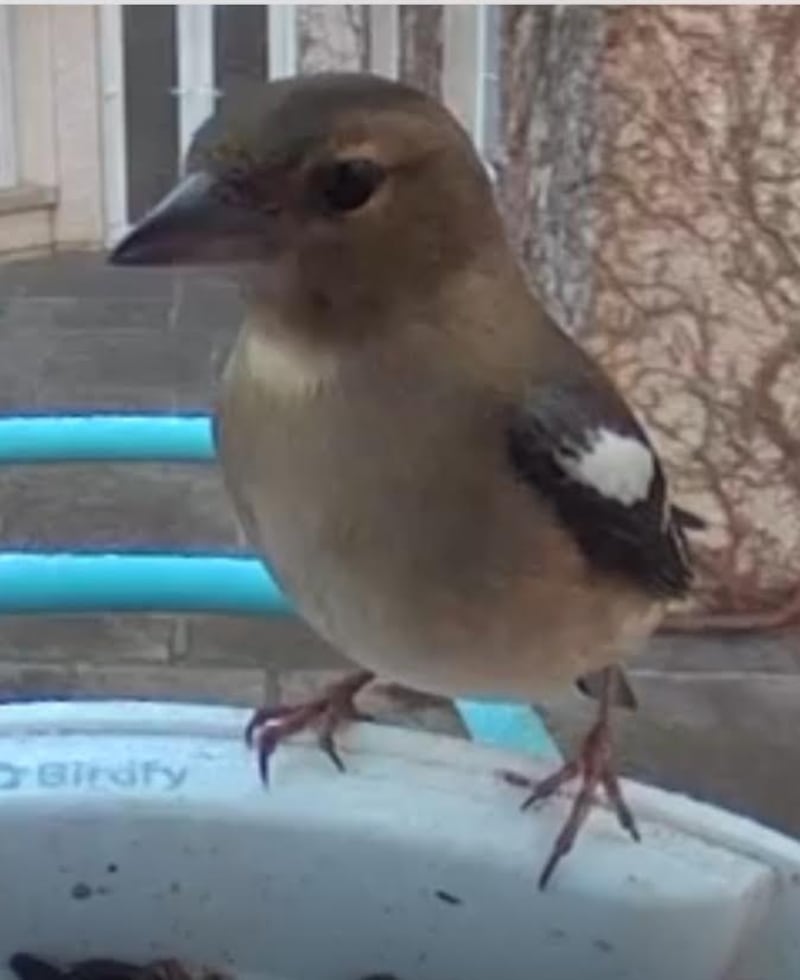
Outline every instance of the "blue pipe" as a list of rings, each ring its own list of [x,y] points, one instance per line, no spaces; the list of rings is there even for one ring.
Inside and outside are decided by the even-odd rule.
[[[44,554],[12,552],[0,554],[0,614],[131,612],[204,612],[260,615],[292,612],[291,606],[259,559],[242,557],[144,554]]]
[[[21,416],[0,418],[0,463],[17,464],[92,461],[117,462],[210,462],[215,456],[209,416],[205,415],[190,416],[156,415],[151,416],[110,414],[91,416]]]
[[[540,758],[558,764],[561,760],[561,753],[538,713],[526,704],[483,702],[462,699],[455,701],[455,707],[472,739],[477,742],[503,749],[514,749],[528,752]]]
[[[131,554],[68,554],[0,553],[0,614],[34,614],[130,612],[168,613],[195,612],[259,615],[293,613],[292,606],[259,559],[243,557]],[[558,750],[537,714],[525,705],[493,704],[461,700],[455,706],[472,738],[485,744],[528,751],[544,759],[558,760]]]
[[[260,615],[293,613],[292,606],[259,559],[243,557],[131,554],[16,553],[0,553],[0,614],[104,613],[108,612],[191,613],[195,612]],[[558,760],[558,750],[537,714],[525,705],[483,703],[461,700],[455,706],[472,738],[483,743],[530,752],[542,758]]]
[[[125,554],[60,554],[0,553],[0,614],[116,612],[204,612],[238,614],[292,613],[292,607],[258,558]],[[110,462],[211,462],[215,456],[209,416],[131,415],[0,417],[0,463],[16,464],[99,461]],[[558,750],[537,714],[524,705],[492,704],[462,700],[455,703],[469,733],[476,741],[529,752],[547,759],[559,759]]]

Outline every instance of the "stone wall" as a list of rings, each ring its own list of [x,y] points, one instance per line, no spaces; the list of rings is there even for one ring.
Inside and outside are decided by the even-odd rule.
[[[710,520],[710,529],[696,543],[702,571],[696,599],[705,609],[752,610],[773,605],[792,595],[800,573],[800,327],[800,62],[800,10],[793,7],[518,7],[501,8],[502,140],[491,152],[498,176],[498,196],[513,241],[534,286],[558,320],[601,358],[645,421],[665,457],[676,496]],[[368,62],[367,37],[359,7],[302,7],[303,69],[363,67]],[[400,76],[436,95],[441,91],[443,19],[439,5],[401,7]]]
[[[592,343],[651,423],[671,463],[677,492],[714,521],[704,549],[708,602],[727,609],[747,608],[792,590],[800,572],[800,326],[800,19],[795,7],[647,8],[620,11],[611,18],[603,59],[603,128],[607,140],[598,188]]]
[[[677,496],[712,521],[698,548],[703,572],[697,598],[707,608],[751,611],[793,596],[800,571],[800,444],[797,433],[800,410],[800,112],[800,11],[793,7],[702,8],[639,6],[628,8],[506,8],[503,25],[505,138],[500,193],[513,239],[548,307],[602,359],[647,423],[666,458]]]

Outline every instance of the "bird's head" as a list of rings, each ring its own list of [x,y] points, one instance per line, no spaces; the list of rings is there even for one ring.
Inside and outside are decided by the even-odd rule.
[[[301,283],[325,296],[346,284],[349,290],[369,295],[421,289],[469,261],[471,255],[500,230],[488,179],[467,135],[443,105],[405,85],[365,74],[321,74],[261,84],[225,99],[222,109],[198,130],[188,154],[184,179],[112,250],[111,263],[123,265],[232,265],[244,268],[263,294],[287,292]]]

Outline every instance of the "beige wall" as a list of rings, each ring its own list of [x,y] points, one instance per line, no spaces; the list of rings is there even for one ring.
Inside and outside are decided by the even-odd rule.
[[[800,573],[800,102],[800,7],[642,7],[619,10],[610,17],[602,64],[602,107],[606,141],[602,174],[595,186],[597,208],[592,343],[649,421],[671,464],[675,485],[684,500],[710,517],[713,529],[704,537],[704,590],[709,606],[730,610],[756,609],[795,591]]]
[[[597,352],[645,419],[665,456],[678,496],[710,519],[711,531],[701,539],[702,584],[697,596],[708,609],[741,610],[766,606],[800,589],[800,64],[800,8],[796,6],[503,8],[504,144],[498,156],[499,190],[512,237],[532,280],[561,320]],[[24,191],[22,212],[9,207],[8,192],[0,192],[0,252],[40,245],[99,244],[103,236],[97,9],[86,5],[12,7],[17,70],[18,148],[22,180],[46,191]],[[371,61],[362,10],[318,5],[301,8],[299,45],[302,68],[357,67]],[[400,74],[436,90],[448,90],[441,7],[409,6],[400,11]]]
[[[70,247],[100,244],[103,235],[102,176],[100,149],[100,96],[98,79],[96,7],[89,5],[12,7],[11,34],[14,61],[18,170],[20,188],[0,193],[0,252],[46,247]]]

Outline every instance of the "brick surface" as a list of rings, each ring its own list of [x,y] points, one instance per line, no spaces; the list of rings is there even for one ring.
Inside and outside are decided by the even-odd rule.
[[[174,295],[176,276],[170,269],[122,268],[107,265],[101,252],[82,251],[59,253],[31,259],[0,262],[0,299],[23,296],[44,297],[89,298],[106,296],[112,299],[145,297],[170,298]]]
[[[3,313],[4,305],[0,292],[0,412],[9,413],[32,408],[36,403],[38,381],[41,374],[42,349],[37,341],[32,341],[30,333],[20,329],[12,328]]]
[[[176,282],[174,315],[171,322],[176,331],[188,338],[207,337],[219,342],[232,341],[244,314],[244,303],[238,286],[229,278],[196,272],[182,275]]]
[[[216,371],[201,336],[195,343],[187,343],[183,337],[169,331],[165,321],[160,320],[140,329],[104,327],[100,329],[80,326],[68,332],[52,326],[37,328],[44,348],[37,388],[38,408],[52,410],[120,410],[145,409],[153,411],[168,411],[179,409],[190,411],[206,411],[212,402],[216,381]]]
[[[267,690],[265,672],[254,669],[176,667],[172,666],[71,663],[58,665],[32,661],[24,664],[0,663],[0,700],[65,699],[88,698],[157,699],[202,703],[259,706],[274,692]]]
[[[107,410],[119,409],[206,410],[212,404],[217,379],[242,317],[242,303],[235,285],[223,278],[196,274],[179,276],[159,270],[118,270],[104,265],[100,255],[0,265],[0,409]]]
[[[87,696],[149,698],[254,706],[262,706],[267,696],[265,671],[256,669],[221,667],[134,666],[78,664],[76,668],[76,690]]]
[[[49,329],[61,331],[68,338],[74,330],[77,337],[86,330],[101,332],[132,330],[147,330],[168,324],[174,302],[172,293],[162,296],[79,296],[11,296],[4,305],[3,318],[9,326],[28,331]],[[54,334],[50,333],[46,339],[51,340]]]
[[[233,665],[268,665],[275,669],[327,668],[334,669],[347,669],[347,662],[340,654],[319,638],[298,619],[286,617],[265,618],[214,616],[194,616],[186,619],[185,634],[173,652],[174,661],[199,664],[226,663]]]
[[[12,616],[0,618],[0,659],[7,661],[26,661],[31,659],[67,663],[80,661],[126,663],[167,663],[170,641],[174,632],[174,623],[171,617],[119,615],[101,616]]]
[[[102,547],[112,549],[140,547],[152,550],[188,549],[193,551],[238,549],[238,526],[216,467],[203,465],[88,464],[17,467],[0,470],[0,530],[4,547]]]
[[[759,635],[750,632],[730,635],[717,635],[709,634],[698,637],[679,635],[659,635],[651,639],[647,652],[633,663],[636,669],[672,672],[702,673],[729,672],[793,674],[800,672],[800,645],[797,631],[792,629]]]

